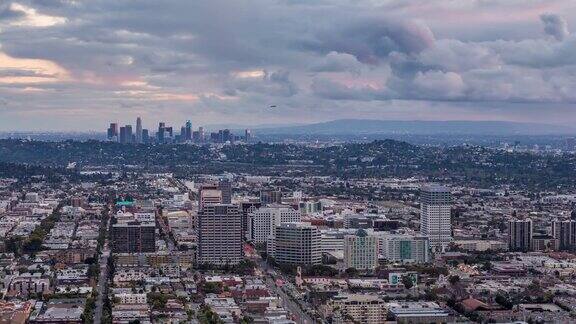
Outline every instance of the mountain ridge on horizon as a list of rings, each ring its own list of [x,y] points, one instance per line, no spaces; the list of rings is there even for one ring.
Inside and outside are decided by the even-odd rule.
[[[576,134],[576,128],[566,126],[540,123],[533,123],[506,121],[475,121],[459,120],[437,121],[415,120],[384,120],[362,119],[339,119],[330,121],[299,125],[279,127],[271,127],[251,128],[260,134],[267,135],[337,135],[390,134],[404,134],[427,135],[441,134],[470,135],[476,134],[482,135],[559,135]]]

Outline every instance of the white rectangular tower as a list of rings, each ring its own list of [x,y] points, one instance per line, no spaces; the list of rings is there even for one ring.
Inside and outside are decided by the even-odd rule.
[[[420,224],[420,232],[429,239],[430,246],[433,251],[445,251],[448,245],[452,240],[451,211],[451,194],[449,189],[445,187],[437,185],[429,185],[421,188],[421,192],[420,203],[421,207]]]

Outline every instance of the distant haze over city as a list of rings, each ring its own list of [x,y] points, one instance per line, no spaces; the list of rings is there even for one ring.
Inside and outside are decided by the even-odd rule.
[[[429,121],[407,120],[378,120],[356,119],[344,119],[303,125],[288,125],[284,126],[278,125],[260,125],[253,127],[227,125],[231,128],[252,128],[262,134],[281,134],[288,135],[292,134],[331,135],[392,134],[396,133],[405,134],[449,134],[460,135],[464,134],[509,135],[517,134],[522,135],[569,134],[576,134],[576,128],[548,124],[496,121]]]
[[[463,120],[445,121],[399,120],[342,119],[323,122],[304,124],[236,124],[232,123],[200,125],[191,123],[194,129],[201,127],[204,131],[209,132],[223,130],[231,130],[237,133],[244,133],[247,129],[259,135],[353,135],[391,135],[395,134],[414,135],[432,135],[436,134],[457,136],[462,135],[487,135],[491,136],[526,135],[565,135],[569,136],[576,135],[576,127],[540,123],[517,122],[499,121],[467,121]],[[47,133],[76,134],[105,133],[107,124],[97,130],[69,132],[65,131],[37,131],[23,130],[8,132],[0,132],[0,136],[5,135],[23,133]],[[149,131],[151,136],[156,135],[159,121],[143,121],[143,127]],[[174,132],[179,131],[185,126],[185,121],[172,125],[162,122],[172,128]],[[126,123],[136,131],[136,124],[135,121]],[[115,123],[120,127],[125,125],[120,123]]]

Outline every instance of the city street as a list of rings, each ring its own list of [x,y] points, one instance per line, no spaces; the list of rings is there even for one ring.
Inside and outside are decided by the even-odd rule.
[[[254,260],[259,266],[263,274],[265,283],[270,290],[277,296],[281,298],[282,302],[282,306],[286,309],[295,317],[294,319],[297,323],[302,324],[307,324],[316,323],[316,321],[302,309],[302,307],[295,302],[279,287],[275,283],[273,279],[269,276],[267,271],[270,267],[265,260],[263,260],[258,254]]]
[[[98,296],[96,303],[94,318],[94,323],[97,324],[101,323],[103,312],[104,299],[107,294],[107,286],[108,264],[108,260],[110,256],[109,239],[107,230],[106,237],[101,256],[100,255],[99,261],[100,269],[99,278],[97,286]],[[109,220],[106,226],[109,228],[110,220]]]
[[[282,299],[282,306],[288,310],[295,317],[294,319],[297,323],[302,324],[308,324],[317,323],[309,315],[305,313],[303,309],[296,303],[279,287],[278,287],[270,277],[266,276],[265,278],[265,282],[270,290],[274,292],[276,295]]]
[[[170,234],[170,231],[168,225],[162,215],[158,215],[156,218],[159,225],[159,228],[165,239],[166,245],[169,252],[173,252],[173,251],[177,250],[176,244]]]

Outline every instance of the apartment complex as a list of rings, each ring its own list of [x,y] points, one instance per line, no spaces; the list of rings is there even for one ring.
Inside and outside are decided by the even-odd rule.
[[[346,268],[354,268],[360,270],[372,270],[376,268],[378,264],[378,238],[374,235],[369,235],[364,229],[360,229],[353,235],[346,235],[344,241],[344,263]]]
[[[248,238],[255,243],[266,243],[270,237],[274,236],[276,226],[280,225],[281,223],[296,222],[300,222],[301,218],[300,210],[296,210],[289,206],[276,204],[268,207],[262,207],[249,214]]]
[[[275,258],[278,263],[296,264],[303,265],[317,264],[321,263],[321,237],[320,232],[316,227],[304,222],[298,222],[294,223],[283,223],[276,227],[276,234],[274,239],[270,243],[270,249],[271,255]]]
[[[408,263],[425,263],[430,261],[430,249],[429,240],[426,236],[419,235],[401,234],[385,233],[379,236],[380,252],[381,256],[388,261]]]
[[[240,262],[243,258],[242,241],[242,215],[241,211],[237,205],[227,204],[210,204],[204,206],[198,216],[198,262],[217,265],[236,264]]]
[[[134,220],[132,221],[124,221],[116,223],[112,227],[112,249],[114,253],[132,253],[155,252],[156,230],[156,226],[155,222],[141,221]]]

